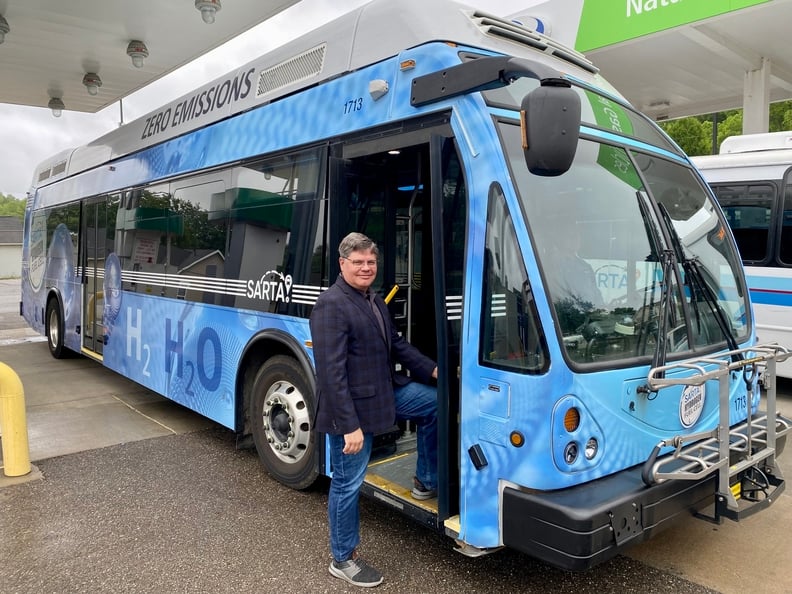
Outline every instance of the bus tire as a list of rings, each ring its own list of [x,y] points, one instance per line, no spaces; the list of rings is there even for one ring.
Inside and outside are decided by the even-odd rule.
[[[315,407],[315,398],[310,384],[305,378],[303,369],[293,357],[278,355],[267,360],[256,373],[249,399],[249,415],[254,442],[261,462],[270,475],[283,484],[294,489],[305,489],[312,485],[319,476],[318,449],[312,423]]]
[[[64,345],[65,331],[63,312],[58,299],[53,297],[49,299],[46,308],[45,327],[45,331],[50,352],[53,357],[57,359],[62,359],[68,357],[69,351]]]

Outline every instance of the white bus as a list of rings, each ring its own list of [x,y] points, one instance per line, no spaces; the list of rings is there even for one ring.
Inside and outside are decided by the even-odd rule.
[[[756,329],[759,341],[792,344],[792,131],[728,137],[723,143],[719,155],[694,157],[693,161],[713,190],[733,231],[745,269],[756,320]],[[778,375],[792,379],[792,359],[778,365]]]

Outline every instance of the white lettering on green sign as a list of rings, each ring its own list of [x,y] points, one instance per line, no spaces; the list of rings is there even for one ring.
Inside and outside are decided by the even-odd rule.
[[[768,0],[584,0],[582,7],[575,46],[578,51],[584,52],[680,26],[708,19],[720,15],[771,1]]]
[[[683,0],[627,0],[627,5],[626,16],[629,18],[634,15],[640,15],[645,12],[649,12],[657,9],[681,2]]]

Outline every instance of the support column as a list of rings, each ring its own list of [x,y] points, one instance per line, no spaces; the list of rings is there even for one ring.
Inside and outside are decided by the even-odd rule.
[[[760,69],[746,71],[744,78],[743,113],[743,134],[765,133],[769,131],[770,74],[771,64],[769,58],[762,58]]]

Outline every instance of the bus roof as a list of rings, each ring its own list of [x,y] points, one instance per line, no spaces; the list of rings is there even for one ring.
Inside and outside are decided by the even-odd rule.
[[[769,133],[733,136],[724,140],[718,155],[691,157],[692,161],[709,183],[722,183],[764,180],[780,180],[792,164],[792,132]]]
[[[719,154],[725,154],[742,153],[782,149],[792,149],[792,131],[783,131],[781,132],[753,134],[731,136],[725,139],[721,144]]]
[[[34,188],[94,167],[259,106],[300,90],[394,56],[404,50],[433,41],[447,41],[513,55],[526,56],[558,67],[559,59],[574,76],[590,81],[596,76],[596,83],[614,94],[619,95],[597,76],[597,69],[581,54],[541,34],[514,23],[450,0],[400,0],[376,0],[358,8],[167,104],[81,147],[62,152],[42,162],[35,172],[32,183]]]

